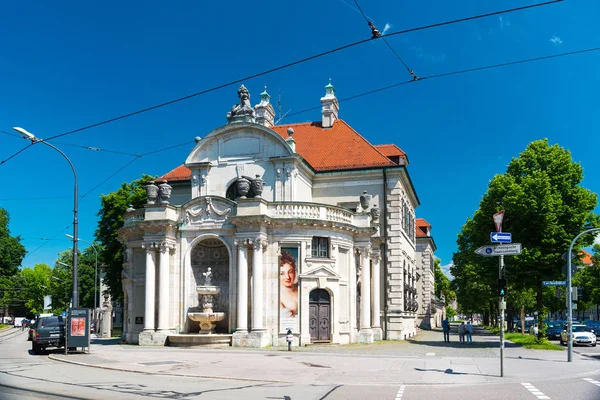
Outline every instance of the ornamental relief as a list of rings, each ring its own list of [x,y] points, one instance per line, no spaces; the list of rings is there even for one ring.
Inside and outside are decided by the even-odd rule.
[[[185,210],[185,225],[200,224],[204,222],[224,222],[227,218],[227,216],[232,214],[233,205],[219,198],[205,196],[207,197],[200,198],[198,202]]]

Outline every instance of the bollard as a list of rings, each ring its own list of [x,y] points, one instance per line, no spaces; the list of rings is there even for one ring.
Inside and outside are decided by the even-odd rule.
[[[288,351],[292,351],[291,344],[292,346],[293,337],[292,330],[289,328],[287,329],[286,340],[288,344]]]

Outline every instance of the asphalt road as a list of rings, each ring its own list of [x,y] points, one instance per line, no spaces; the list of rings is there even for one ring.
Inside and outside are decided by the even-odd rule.
[[[230,379],[221,380],[140,374],[85,367],[53,361],[44,355],[33,355],[30,351],[31,345],[26,340],[26,333],[12,333],[7,337],[0,335],[0,399],[139,399],[143,397],[170,399],[281,399],[285,400],[324,399],[330,400],[353,399],[399,400],[436,399],[450,400],[479,399],[553,399],[600,400],[600,375],[559,380],[540,380],[533,382],[517,382],[500,384],[448,385],[402,385],[402,377],[398,376],[398,384],[346,385],[315,384],[311,385],[278,384]],[[265,379],[268,379],[268,364],[265,364]]]

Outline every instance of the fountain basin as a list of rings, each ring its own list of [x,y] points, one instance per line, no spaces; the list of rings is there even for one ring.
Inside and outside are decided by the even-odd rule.
[[[225,317],[225,312],[188,312],[188,317],[193,321],[202,323],[203,322],[214,322],[214,323],[222,321]]]
[[[196,289],[197,293],[201,295],[210,295],[214,296],[218,294],[220,292],[220,288],[215,286],[197,286]]]
[[[199,334],[213,334],[217,323],[221,321],[225,318],[225,312],[212,312],[212,309],[210,312],[206,310],[202,312],[188,312],[188,316],[192,321],[199,322],[200,328]]]

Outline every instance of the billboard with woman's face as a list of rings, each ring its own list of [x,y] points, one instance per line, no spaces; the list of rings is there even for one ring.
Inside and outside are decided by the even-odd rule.
[[[288,328],[295,332],[299,332],[298,313],[299,306],[298,289],[298,255],[299,251],[297,247],[282,247],[279,265],[280,283],[279,287],[280,323],[280,332],[286,332]]]

